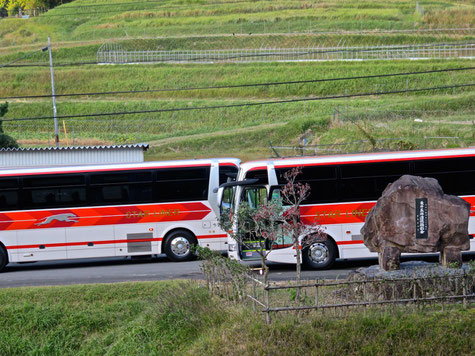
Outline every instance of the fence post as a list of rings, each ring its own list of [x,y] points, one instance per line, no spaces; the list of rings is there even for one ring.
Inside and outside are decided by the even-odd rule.
[[[315,307],[318,308],[319,302],[319,288],[318,281],[317,279],[316,285],[315,300]]]
[[[266,308],[265,313],[266,311],[266,320],[267,324],[270,324],[271,322],[270,309],[269,311],[270,306],[269,299],[269,284],[267,283],[264,288],[265,292],[266,300]]]
[[[256,303],[255,299],[257,299],[256,290],[256,283],[254,279],[250,279],[252,280],[252,295],[254,299],[253,300],[253,310],[256,311]]]
[[[366,315],[366,310],[368,306],[367,296],[366,289],[367,280],[365,279],[363,282],[363,302],[365,303],[364,306],[364,315]]]
[[[463,282],[462,287],[463,291],[463,307],[466,308],[467,306],[467,287],[468,283],[467,282],[468,277],[467,274],[464,269],[463,272]]]

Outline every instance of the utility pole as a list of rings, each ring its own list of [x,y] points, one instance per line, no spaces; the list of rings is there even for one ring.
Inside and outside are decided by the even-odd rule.
[[[49,60],[50,64],[51,82],[52,89],[53,109],[54,122],[55,136],[55,141],[56,147],[59,147],[59,136],[58,129],[57,116],[57,112],[55,96],[55,89],[54,80],[53,67],[52,56],[51,45],[50,36],[48,36],[48,42]]]

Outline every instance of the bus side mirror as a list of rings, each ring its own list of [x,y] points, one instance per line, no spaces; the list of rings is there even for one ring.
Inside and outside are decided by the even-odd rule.
[[[223,195],[224,189],[223,187],[219,187],[216,192],[217,194],[217,200],[218,206],[222,207],[221,206]]]

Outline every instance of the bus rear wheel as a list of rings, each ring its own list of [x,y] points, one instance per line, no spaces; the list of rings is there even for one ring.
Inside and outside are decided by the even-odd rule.
[[[8,256],[5,249],[1,246],[0,247],[0,272],[2,271],[8,262]]]
[[[327,240],[312,243],[304,248],[303,247],[302,253],[303,261],[305,265],[312,269],[325,269],[331,267],[335,261],[336,257],[336,247],[332,240],[326,239]]]
[[[192,260],[196,257],[192,251],[192,245],[196,244],[196,240],[194,236],[189,232],[184,230],[178,230],[169,234],[166,239],[164,247],[164,251],[168,258],[172,261],[177,262],[188,261]]]

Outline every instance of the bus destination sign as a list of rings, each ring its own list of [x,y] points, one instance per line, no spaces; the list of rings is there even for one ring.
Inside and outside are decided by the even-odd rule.
[[[428,203],[427,198],[416,198],[416,210],[415,208],[416,216],[416,239],[428,239]]]

